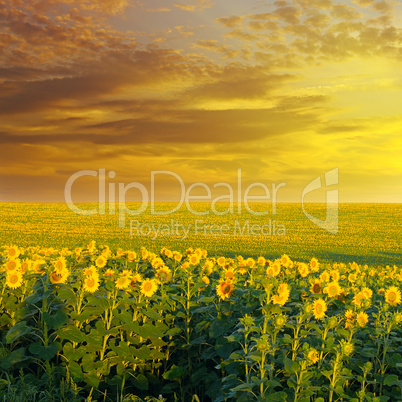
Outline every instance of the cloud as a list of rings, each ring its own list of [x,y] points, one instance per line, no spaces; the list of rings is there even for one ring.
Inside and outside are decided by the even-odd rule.
[[[194,4],[190,4],[174,3],[173,6],[181,9],[187,11],[193,12],[197,11],[201,11],[205,9],[210,8],[215,4],[212,0],[196,0]]]
[[[148,8],[147,11],[150,12],[170,12],[173,10],[170,8],[164,7],[161,7],[157,8]]]
[[[245,16],[232,16],[230,17],[224,17],[216,18],[215,22],[216,21],[226,27],[230,28],[234,28],[238,26],[242,25],[243,22],[245,18]]]
[[[362,18],[362,14],[357,11],[354,7],[341,4],[337,5],[334,5],[331,11],[331,15],[335,18],[336,18],[348,21],[350,20]]]

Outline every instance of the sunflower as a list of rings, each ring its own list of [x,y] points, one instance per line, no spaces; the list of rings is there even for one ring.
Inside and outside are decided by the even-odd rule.
[[[105,246],[104,249],[103,249],[101,254],[105,256],[106,258],[110,258],[112,254],[111,250],[110,250],[109,246]]]
[[[274,295],[273,294],[272,301],[275,304],[277,304],[282,306],[288,301],[290,293],[290,289],[288,285],[286,283],[282,283],[278,288],[278,294]]]
[[[342,291],[342,290],[337,281],[335,281],[328,283],[328,285],[324,288],[323,292],[327,294],[329,298],[330,297],[335,297],[340,295]]]
[[[160,282],[165,283],[165,282],[169,282],[172,278],[172,272],[169,267],[165,266],[161,266],[156,272],[156,276]]]
[[[128,276],[122,275],[120,276],[119,276],[115,282],[115,285],[117,289],[126,289],[129,287],[131,280]]]
[[[278,276],[280,274],[281,270],[281,266],[279,262],[274,262],[272,265],[274,272],[273,270],[274,275],[272,276]]]
[[[154,269],[158,269],[160,267],[164,265],[164,261],[159,257],[155,257],[157,258],[152,259],[151,264]]]
[[[354,283],[356,281],[357,277],[357,275],[353,273],[350,273],[348,276],[348,281],[352,283]]]
[[[289,294],[283,293],[281,294],[276,294],[272,296],[272,301],[274,304],[278,304],[278,305],[282,306],[287,302],[289,298]]]
[[[200,260],[199,256],[196,254],[192,254],[191,256],[190,254],[189,261],[190,265],[195,265],[199,264]]]
[[[226,280],[230,280],[233,281],[234,279],[235,274],[234,272],[234,268],[228,268],[230,269],[225,269],[224,271],[224,275]]]
[[[392,306],[394,306],[400,303],[401,301],[401,293],[399,289],[395,286],[390,286],[385,292],[385,301]]]
[[[345,318],[347,321],[354,322],[354,314],[353,310],[349,309],[344,313]]]
[[[133,290],[137,289],[139,287],[139,283],[143,281],[141,274],[137,273],[131,277],[130,286]]]
[[[265,266],[266,260],[263,256],[260,256],[257,261],[258,264],[262,266]]]
[[[393,317],[396,323],[397,324],[399,325],[402,321],[402,314],[401,312],[397,312],[394,316],[395,317]]]
[[[21,271],[23,274],[32,270],[32,261],[28,259],[25,259],[21,264]]]
[[[281,265],[287,268],[289,267],[291,259],[290,261],[290,259],[288,255],[284,254],[285,255],[282,255],[279,261],[280,261]]]
[[[99,277],[98,271],[97,270],[95,266],[91,265],[90,267],[84,268],[83,273],[84,277],[91,276],[95,276]]]
[[[316,301],[315,299],[313,306],[313,310],[314,318],[316,319],[320,319],[324,318],[327,307],[326,302],[322,299],[317,299]]]
[[[157,291],[158,287],[158,286],[155,279],[146,279],[142,282],[141,287],[141,293],[146,296],[149,297],[150,297]]]
[[[356,321],[359,326],[360,327],[364,327],[368,322],[368,316],[365,312],[361,312],[356,315]]]
[[[201,259],[203,255],[203,251],[199,248],[198,247],[195,251],[194,249],[194,254],[195,254]]]
[[[331,270],[330,273],[332,280],[332,281],[337,282],[338,282],[340,278],[340,274],[339,270],[335,269],[333,270]]]
[[[137,257],[137,256],[136,252],[132,251],[127,251],[126,256],[127,254],[127,259],[129,262],[133,262]]]
[[[126,277],[131,278],[133,274],[134,273],[130,270],[125,269],[125,270],[122,271],[121,275]]]
[[[267,278],[272,277],[276,276],[275,275],[275,272],[273,266],[271,265],[272,266],[268,266],[266,270],[266,274]]]
[[[314,294],[318,294],[321,293],[322,289],[321,283],[319,279],[315,279],[314,282],[313,281],[310,288],[310,292]]]
[[[354,345],[350,342],[344,341],[346,340],[341,340],[340,343],[342,353],[346,356],[348,356],[352,354],[354,350]]]
[[[330,274],[326,270],[322,272],[319,277],[321,282],[328,282],[330,279]]]
[[[229,298],[234,289],[234,285],[231,281],[227,280],[220,279],[219,283],[220,284],[216,285],[216,291],[218,296],[223,300],[226,298]]]
[[[96,243],[93,239],[88,245],[87,248],[90,254],[94,254],[94,253],[96,249]]]
[[[6,262],[5,267],[6,271],[10,273],[14,271],[19,270],[21,266],[21,263],[19,259],[13,259]]]
[[[101,254],[103,255],[100,255],[96,258],[95,263],[96,267],[101,268],[105,267],[107,263],[107,259],[105,255]]]
[[[63,257],[59,257],[59,258],[51,262],[53,266],[55,271],[60,272],[65,269],[66,269],[66,264],[67,266],[66,259]]]
[[[303,278],[308,276],[309,272],[309,269],[307,264],[303,263],[299,263],[298,267],[298,271],[299,273]]]
[[[20,256],[20,251],[18,247],[14,246],[10,246],[6,252],[6,256],[10,259],[13,259],[18,258],[19,254]]]
[[[36,259],[34,263],[32,267],[32,268],[35,273],[44,274],[45,271],[42,269],[42,265],[45,265],[46,263],[46,261],[42,259]]]
[[[310,265],[312,272],[318,272],[319,268],[319,263],[317,259],[316,258],[312,258],[310,262]]]
[[[277,328],[282,328],[286,323],[286,316],[279,314],[274,319],[274,326]]]
[[[310,363],[313,364],[317,363],[319,360],[319,355],[317,350],[313,348],[312,348],[308,351],[307,356],[307,358]]]
[[[141,251],[141,256],[143,260],[146,260],[148,258],[149,254],[149,252],[144,248],[142,248]]]
[[[367,299],[370,299],[372,297],[373,293],[373,292],[370,288],[366,287],[365,287],[363,288],[362,288],[361,292],[364,294]]]
[[[207,277],[209,276],[204,276],[203,275],[202,280],[205,284],[205,285],[209,285],[210,281],[211,280]]]
[[[121,249],[123,248],[118,248],[116,251],[116,257],[118,258],[122,258],[124,255],[125,254],[123,250]]]
[[[164,253],[166,257],[171,259],[172,257],[173,259],[173,253],[170,249],[166,249]]]
[[[226,266],[225,265],[226,260],[225,257],[219,257],[217,260],[217,264],[222,267]]]
[[[104,275],[104,277],[108,279],[112,279],[114,275],[114,273],[115,273],[113,269],[110,268],[106,270],[103,275]]]
[[[290,294],[290,288],[288,284],[287,283],[283,283],[279,285],[278,289],[278,293],[281,295],[285,295],[289,296]]]
[[[51,283],[56,284],[62,284],[66,283],[67,279],[69,275],[69,272],[67,268],[66,268],[59,270],[57,269],[53,271],[50,275],[50,279]]]
[[[99,289],[99,285],[100,285],[98,276],[88,276],[84,279],[84,283],[83,287],[85,291],[92,293]]]
[[[179,252],[175,252],[174,251],[173,256],[175,260],[175,261],[180,262],[182,259],[182,254]]]
[[[246,263],[246,264],[249,268],[253,268],[255,265],[255,260],[253,258],[249,258],[245,261]]]
[[[14,289],[15,289],[21,286],[23,282],[22,276],[22,272],[18,270],[16,270],[12,272],[8,272],[6,278],[6,284],[9,288]]]
[[[365,294],[361,291],[355,295],[353,299],[353,303],[358,307],[360,307],[365,300],[367,299]]]

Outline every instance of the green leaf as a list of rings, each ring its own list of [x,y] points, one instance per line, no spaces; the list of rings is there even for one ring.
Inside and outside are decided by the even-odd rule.
[[[62,328],[57,331],[57,335],[58,334],[60,338],[69,340],[77,343],[84,342],[86,339],[86,335],[77,328],[77,327],[73,325],[69,325],[67,326]]]
[[[175,365],[173,365],[171,369],[163,374],[163,378],[167,380],[176,380],[186,374],[187,370],[185,367],[181,366],[179,367]]]
[[[231,391],[235,392],[240,391],[252,391],[252,389],[254,385],[253,383],[243,383],[231,389]]]
[[[399,380],[397,375],[392,374],[385,377],[384,381],[384,385],[388,385],[390,386],[398,384]]]
[[[131,346],[130,348],[130,352],[136,357],[145,362],[148,357],[150,356],[151,352],[151,351],[146,345],[142,345],[141,348],[137,349],[135,347]]]
[[[155,311],[151,309],[149,309],[144,312],[143,311],[144,315],[145,315],[153,320],[161,320],[164,318],[161,316]]]
[[[68,315],[62,310],[58,310],[54,315],[50,315],[50,314],[46,312],[43,314],[44,320],[48,326],[55,329],[59,329],[60,328],[67,323],[68,319]]]
[[[92,387],[97,388],[99,387],[100,380],[97,374],[96,370],[93,370],[88,373],[84,373],[84,380],[86,383]]]
[[[109,308],[110,308],[109,301],[105,297],[89,296],[87,298],[89,306],[90,305],[99,308],[102,313]]]
[[[294,374],[300,371],[300,367],[298,363],[287,358],[284,360],[285,370],[287,373]]]
[[[99,333],[97,329],[91,329],[90,333],[86,335],[86,340],[87,344],[86,347],[87,351],[92,351],[90,352],[99,351],[102,347],[103,336]]]
[[[94,362],[96,355],[92,353],[86,353],[82,358],[82,368],[84,372],[89,372],[93,370]]]
[[[58,342],[52,342],[49,346],[45,346],[38,342],[35,342],[29,346],[29,350],[32,354],[39,355],[40,358],[44,360],[49,360],[53,358],[61,348],[61,344]]]
[[[211,324],[210,326],[209,333],[209,337],[212,338],[217,338],[222,335],[224,334],[227,329],[227,321],[225,320],[216,318]]]
[[[7,333],[6,338],[6,342],[7,344],[11,343],[15,341],[19,338],[31,332],[32,328],[31,326],[27,326],[25,321],[21,321],[12,327]]]
[[[143,324],[141,328],[143,332],[143,334],[145,334],[144,338],[149,337],[160,337],[164,336],[164,333],[158,328],[154,325],[151,324],[147,322]]]
[[[25,348],[23,347],[12,351],[9,356],[6,357],[1,359],[0,366],[2,369],[7,370],[13,365],[17,363],[19,363],[29,359],[30,358],[25,355]]]
[[[208,297],[200,297],[198,300],[199,304],[200,303],[208,304],[213,302],[215,298],[215,296],[210,296]]]
[[[288,397],[286,393],[282,391],[281,392],[277,392],[267,395],[267,399],[265,400],[272,402],[286,402]],[[314,400],[317,402],[318,400],[319,399]],[[324,400],[323,402],[325,402]]]
[[[198,386],[200,383],[204,381],[208,373],[208,371],[206,367],[201,367],[201,368],[194,372],[191,377],[191,381],[194,386]]]
[[[86,354],[85,346],[81,346],[77,348],[73,348],[73,347],[72,343],[68,342],[64,345],[63,350],[63,355],[70,361],[77,361],[81,358]]]
[[[70,361],[68,365],[68,369],[73,379],[77,382],[82,380],[83,378],[83,374],[81,368],[81,366],[77,363],[73,361]]]
[[[139,376],[135,376],[131,373],[129,373],[133,378],[130,382],[137,388],[141,390],[148,390],[149,386],[148,379],[142,374],[137,375]]]

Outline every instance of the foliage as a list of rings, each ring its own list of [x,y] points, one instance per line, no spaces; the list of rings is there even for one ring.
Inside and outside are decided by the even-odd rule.
[[[402,343],[400,302],[401,266],[363,266],[358,264],[320,263],[314,258],[308,263],[292,261],[286,254],[275,260],[244,258],[209,257],[204,249],[190,249],[180,252],[164,248],[157,254],[146,250],[116,250],[91,242],[75,249],[5,246],[0,249],[0,397],[7,400],[59,400],[174,401],[222,401],[226,400],[291,401],[328,400],[381,401],[402,399]]]

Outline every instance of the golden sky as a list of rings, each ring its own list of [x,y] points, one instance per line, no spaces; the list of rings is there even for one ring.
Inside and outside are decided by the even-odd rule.
[[[77,171],[105,169],[116,173],[113,183],[139,182],[149,187],[151,171],[165,170],[175,172],[189,185],[196,182],[214,183],[227,182],[236,186],[237,170],[241,169],[244,186],[254,182],[287,184],[278,194],[278,201],[300,201],[303,188],[315,178],[334,168],[339,168],[339,199],[343,202],[402,202],[402,2],[390,0],[267,0],[66,0],[0,0],[0,201],[64,201],[65,182]],[[73,188],[74,201],[97,200],[98,181],[93,176],[75,181]],[[179,189],[170,179],[159,183],[157,199],[174,200]],[[308,200],[324,201],[325,193],[322,189]]]

